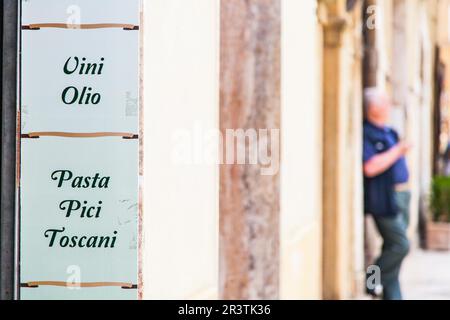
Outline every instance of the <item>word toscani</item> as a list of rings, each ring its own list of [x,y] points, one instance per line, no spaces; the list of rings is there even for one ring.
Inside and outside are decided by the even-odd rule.
[[[64,227],[60,229],[49,229],[45,231],[44,236],[49,239],[49,247],[53,247],[54,245],[58,245],[63,248],[67,247],[74,248],[76,247],[81,248],[114,248],[116,240],[117,231],[113,231],[113,236],[99,236],[95,235],[89,236],[85,235],[81,236],[74,235],[68,236],[65,233],[65,229]]]

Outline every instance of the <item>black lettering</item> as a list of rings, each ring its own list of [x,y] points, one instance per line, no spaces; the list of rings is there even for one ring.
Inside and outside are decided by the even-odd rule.
[[[75,63],[74,69],[73,67],[72,70],[69,70],[69,63],[72,58],[73,57],[69,57],[64,66],[64,73],[69,75],[74,73],[77,69],[79,64],[79,60],[78,57],[74,57]]]
[[[58,188],[62,187],[64,181],[67,181],[71,179],[73,175],[71,171],[67,170],[57,170],[52,173],[51,178],[55,181],[59,179],[58,185]],[[59,172],[59,178],[57,176]]]
[[[81,208],[81,204],[79,201],[75,200],[66,200],[61,202],[59,208],[62,210],[66,210],[67,207],[67,210],[66,217],[70,217],[72,211],[75,211]],[[65,203],[68,203],[68,207],[64,206]]]
[[[60,233],[65,231],[65,230],[64,226],[61,230],[55,229],[49,229],[45,231],[44,235],[47,239],[49,237],[47,233],[49,232],[53,233],[51,237],[50,244],[49,242],[49,247],[52,247],[54,243],[57,233]]]
[[[72,86],[70,87],[65,88],[62,94],[62,101],[65,103],[63,104],[69,105],[73,104],[77,101],[79,94],[78,89]],[[67,97],[69,90],[73,90],[73,95],[71,100],[69,101],[68,102]]]

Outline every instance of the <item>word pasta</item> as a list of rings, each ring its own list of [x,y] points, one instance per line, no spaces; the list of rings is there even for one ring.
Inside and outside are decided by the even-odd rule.
[[[73,188],[94,188],[107,189],[110,181],[110,177],[100,177],[100,173],[97,173],[93,176],[76,176],[69,170],[55,170],[51,175],[51,179],[58,182],[57,186],[60,188],[65,185],[69,185]]]

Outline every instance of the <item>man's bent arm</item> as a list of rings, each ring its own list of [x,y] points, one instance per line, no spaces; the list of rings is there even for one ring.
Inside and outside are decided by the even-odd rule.
[[[401,142],[387,151],[383,153],[378,154],[374,156],[364,164],[364,176],[371,178],[377,176],[381,174],[387,170],[400,158],[404,155],[409,148],[410,147]]]

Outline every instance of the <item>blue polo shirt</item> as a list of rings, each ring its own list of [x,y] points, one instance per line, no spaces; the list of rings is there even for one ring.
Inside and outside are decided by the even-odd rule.
[[[376,135],[377,139],[370,139],[368,135],[364,135],[363,152],[363,162],[365,163],[371,159],[374,156],[379,153],[385,152],[393,147],[399,142],[398,135],[393,129],[386,127],[378,127],[366,121],[364,124],[364,130],[372,132],[372,136]],[[394,182],[396,184],[400,184],[408,182],[409,178],[409,173],[405,157],[403,156],[395,162],[391,168]]]

